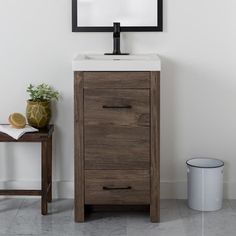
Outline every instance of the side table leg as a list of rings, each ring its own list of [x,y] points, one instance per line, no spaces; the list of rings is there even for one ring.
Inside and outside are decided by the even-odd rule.
[[[47,164],[48,148],[48,144],[46,141],[42,141],[41,144],[41,163],[42,161],[41,168],[41,186],[42,184],[41,189],[42,193],[41,194],[41,211],[42,215],[46,215],[47,213],[47,191],[48,185]]]
[[[48,141],[48,145],[47,150],[48,152],[47,159],[48,173],[47,171],[48,187],[49,185],[47,200],[48,202],[52,202],[52,136],[51,136]]]

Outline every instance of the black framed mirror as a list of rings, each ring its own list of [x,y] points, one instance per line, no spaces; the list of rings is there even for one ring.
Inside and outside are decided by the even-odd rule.
[[[163,0],[72,0],[72,32],[113,32],[113,22],[120,22],[121,26],[121,31],[126,32],[158,31],[163,31]]]

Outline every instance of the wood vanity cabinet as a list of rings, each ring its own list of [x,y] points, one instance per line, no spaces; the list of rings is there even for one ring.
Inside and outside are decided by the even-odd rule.
[[[159,155],[160,143],[160,129],[159,125],[160,119],[160,72],[75,72],[74,85],[75,103],[75,215],[75,222],[84,222],[85,210],[87,206],[108,206],[110,207],[114,205],[132,207],[142,205],[148,206],[150,210],[150,217],[152,222],[159,222],[160,216],[160,205],[159,201],[160,195],[160,160]]]

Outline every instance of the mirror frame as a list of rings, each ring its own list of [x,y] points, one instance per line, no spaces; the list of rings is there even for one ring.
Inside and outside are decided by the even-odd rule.
[[[121,31],[124,32],[142,32],[157,31],[162,32],[163,30],[163,0],[155,0],[157,1],[158,9],[157,8],[158,13],[157,26],[121,26]],[[77,13],[78,15],[77,8],[77,4],[78,0],[72,0],[72,32],[113,32],[113,27],[108,27],[110,26],[105,27],[93,26],[78,26],[77,23]]]

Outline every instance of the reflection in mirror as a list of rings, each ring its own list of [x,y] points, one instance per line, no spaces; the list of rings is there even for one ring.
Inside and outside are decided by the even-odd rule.
[[[120,22],[123,31],[162,31],[162,0],[72,0],[73,26],[73,31],[112,31],[113,22]]]
[[[81,26],[112,26],[113,22],[120,22],[124,26],[157,26],[157,0],[148,0],[150,1],[144,0],[78,0],[77,10],[78,14],[77,20],[77,24]]]

